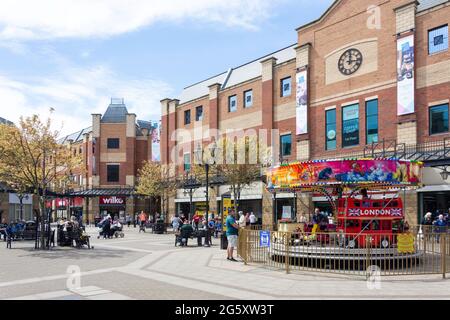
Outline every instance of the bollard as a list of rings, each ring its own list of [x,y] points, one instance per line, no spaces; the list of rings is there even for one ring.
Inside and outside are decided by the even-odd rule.
[[[447,235],[445,234],[444,233],[441,237],[441,264],[443,279],[446,279],[446,258],[447,260],[446,252],[447,248],[446,250]]]
[[[289,258],[289,244],[291,236],[289,233],[285,233],[285,260],[286,268],[286,272],[288,275],[290,271],[289,268],[290,259]]]

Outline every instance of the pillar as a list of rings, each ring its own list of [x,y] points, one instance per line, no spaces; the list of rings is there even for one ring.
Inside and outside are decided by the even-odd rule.
[[[262,76],[262,128],[268,130],[269,133],[271,132],[274,126],[274,69],[276,65],[277,60],[275,57],[271,57],[262,61],[261,60]],[[268,140],[267,142],[269,146],[272,145],[272,135],[268,134],[267,138]]]

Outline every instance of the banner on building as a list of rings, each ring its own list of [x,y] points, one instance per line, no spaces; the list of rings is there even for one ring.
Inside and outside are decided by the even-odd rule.
[[[294,163],[290,165],[285,165],[271,169],[268,173],[268,188],[273,189],[302,187],[314,185],[336,185],[356,183],[362,184],[371,183],[376,183],[390,185],[418,185],[421,179],[423,163],[410,161],[396,160],[381,160],[344,160],[318,161],[298,163]]]
[[[297,72],[296,81],[297,85],[296,98],[296,131],[297,135],[305,134],[308,133],[308,118],[307,120],[308,112],[307,108],[308,106],[308,74],[306,68],[305,70]]]
[[[159,122],[153,122],[152,125],[151,140],[152,138],[152,161],[157,162],[161,161],[160,148],[160,137],[161,123]]]
[[[415,90],[414,69],[415,65],[414,48],[414,35],[409,35],[411,36],[404,37],[397,40],[397,82],[398,80],[397,93],[398,99],[397,104],[398,116],[414,113],[415,97]]]

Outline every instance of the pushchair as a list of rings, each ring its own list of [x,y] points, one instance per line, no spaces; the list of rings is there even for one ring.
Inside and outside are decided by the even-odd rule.
[[[90,245],[90,236],[86,234],[86,233],[82,228],[78,228],[73,231],[72,232],[72,238],[75,242],[77,248],[82,248],[85,244],[88,248],[89,249],[94,249],[94,247]]]
[[[125,235],[123,231],[123,224],[118,224],[120,225],[113,225],[110,230],[110,237],[120,238],[124,238]]]

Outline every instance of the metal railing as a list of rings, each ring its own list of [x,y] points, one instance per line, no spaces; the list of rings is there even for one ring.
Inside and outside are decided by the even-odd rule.
[[[445,279],[446,273],[450,272],[450,234],[449,229],[439,231],[431,230],[420,233],[413,231],[403,234],[384,233],[370,234],[317,233],[297,232],[284,232],[241,229],[239,234],[238,255],[244,260],[245,264],[257,264],[275,270],[284,271],[288,273],[294,271],[309,271],[325,273],[335,273],[362,276],[366,276],[370,273],[376,271],[382,276],[441,274]],[[265,241],[261,238],[264,232],[264,235],[270,234],[270,241]]]
[[[417,144],[410,145],[403,143],[399,143],[395,140],[382,140],[382,141],[366,145],[360,150],[345,152],[345,150],[337,150],[333,153],[327,152],[327,154],[322,157],[318,157],[318,159],[324,159],[335,158],[335,159],[368,157],[375,158],[398,158],[419,161],[434,161],[448,159],[450,158],[450,138],[444,138],[446,139],[435,141],[429,141]]]

